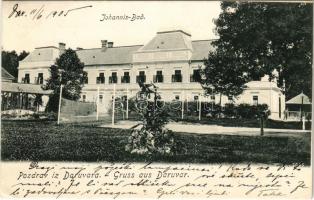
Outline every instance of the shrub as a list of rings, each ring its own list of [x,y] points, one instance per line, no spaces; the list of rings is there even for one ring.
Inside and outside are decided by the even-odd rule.
[[[37,112],[33,113],[33,118],[35,119],[39,119],[40,117],[39,113],[35,113]]]
[[[136,112],[141,116],[141,122],[132,128],[131,136],[128,138],[128,142],[126,146],[125,145],[125,150],[132,153],[141,154],[171,154],[174,144],[173,133],[164,127],[169,122],[169,115],[166,108],[158,105],[158,99],[160,99],[160,95],[157,93],[157,89],[154,91],[151,90],[149,85],[140,84],[141,90],[137,96],[135,103]],[[154,99],[152,102],[150,99],[151,94],[154,94]],[[140,127],[140,129],[137,128]]]
[[[266,118],[270,115],[270,110],[269,112],[268,105],[266,104],[258,104],[257,106],[255,105],[243,104],[239,104],[236,109],[236,110],[238,117],[239,118],[250,119],[255,118],[259,118],[262,113],[264,114]]]
[[[229,118],[235,118],[237,116],[237,112],[236,107],[234,104],[225,104],[225,106],[223,112],[224,115]]]

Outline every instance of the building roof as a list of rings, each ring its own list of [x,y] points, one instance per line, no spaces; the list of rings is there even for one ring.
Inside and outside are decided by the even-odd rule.
[[[35,50],[30,53],[22,62],[33,62],[50,61],[55,61],[56,58],[59,57],[59,50],[57,47],[51,46],[46,47],[35,48]]]
[[[190,49],[192,50],[191,40],[190,39],[190,35],[185,33],[185,32],[178,30],[174,31],[169,31],[157,32],[157,35],[149,42],[138,51],[145,51],[164,50],[183,49]]]
[[[2,67],[1,68],[1,79],[4,80],[13,80],[16,78],[12,75],[6,70]]]
[[[208,52],[214,50],[213,46],[211,44],[211,40],[205,40],[191,41],[191,35],[181,30],[174,30],[168,31],[157,32],[156,36],[149,42],[145,45],[122,46],[109,48],[77,49],[76,51],[80,59],[86,66],[91,65],[104,65],[127,64],[132,64],[133,54],[136,52],[150,51],[167,50],[189,49],[192,53],[191,61],[200,61],[208,57]],[[59,48],[52,46],[43,47],[37,48],[28,55],[22,62],[30,62],[51,61],[55,61],[58,56],[59,58]]]
[[[300,94],[294,97],[285,103],[288,104],[300,104],[301,106],[302,102],[302,97],[303,99],[303,104],[311,104],[311,102],[308,96],[303,93],[300,93]]]
[[[41,86],[41,85],[30,84],[16,83],[6,82],[2,82],[1,85],[1,91],[8,92],[16,92],[32,94],[45,94],[47,95],[52,93],[52,90],[43,90]]]
[[[137,45],[133,46],[128,46],[114,47],[102,49],[103,48],[90,49],[86,49],[78,50],[76,51],[81,61],[82,62],[86,65],[96,65],[105,64],[103,65],[110,64],[125,64],[132,63],[132,57],[133,53],[139,49],[143,45]]]
[[[208,58],[208,54],[210,51],[214,51],[214,48],[211,43],[212,43],[213,40],[199,40],[195,41],[192,41],[193,52],[191,60],[203,60],[204,58]]]

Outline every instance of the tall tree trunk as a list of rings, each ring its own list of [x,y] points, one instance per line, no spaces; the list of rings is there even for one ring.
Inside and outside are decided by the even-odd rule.
[[[261,114],[260,120],[260,124],[261,130],[260,131],[262,137],[264,134],[264,118]]]

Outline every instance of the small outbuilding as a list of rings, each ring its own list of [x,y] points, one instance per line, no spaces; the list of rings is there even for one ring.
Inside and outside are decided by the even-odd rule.
[[[302,116],[305,116],[306,119],[311,119],[311,109],[312,104],[310,98],[302,92],[298,95],[292,98],[286,102],[286,108],[285,115],[285,119],[290,120],[301,120]]]

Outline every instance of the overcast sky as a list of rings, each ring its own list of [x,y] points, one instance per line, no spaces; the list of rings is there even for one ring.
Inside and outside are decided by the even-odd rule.
[[[121,46],[143,44],[147,43],[158,31],[170,28],[183,28],[189,31],[192,35],[192,40],[209,39],[217,38],[213,31],[214,27],[213,19],[218,18],[220,11],[220,2],[169,2],[142,2],[88,2],[90,1],[78,2],[19,2],[16,10],[10,18],[9,17],[13,10],[14,6],[17,2],[3,1],[3,23],[2,46],[4,50],[15,50],[19,52],[23,50],[30,51],[36,47],[49,46],[58,46],[58,42],[64,42],[68,47],[97,48],[101,46],[100,40],[104,39],[114,42],[114,46]],[[107,16],[126,15],[133,16],[133,14],[144,15],[145,19],[132,21],[128,20],[107,20],[99,21],[103,19],[103,13]],[[86,6],[92,6],[68,12],[67,16],[57,16],[61,11],[67,12],[67,10]],[[18,11],[24,11],[23,16],[16,17]],[[58,11],[57,15],[52,17],[52,11]],[[42,17],[39,19],[35,19],[39,14],[40,10]]]

